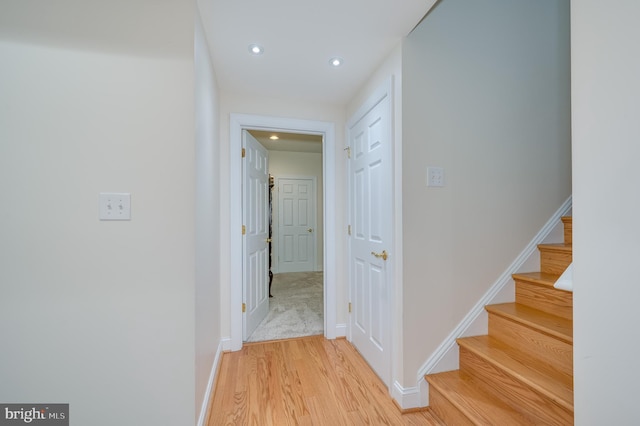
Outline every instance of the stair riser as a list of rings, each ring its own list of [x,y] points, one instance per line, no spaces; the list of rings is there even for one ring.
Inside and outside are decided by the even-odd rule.
[[[473,426],[475,424],[462,413],[446,398],[434,387],[430,385],[429,392],[429,399],[430,407],[437,416],[447,425]]]
[[[566,410],[545,396],[537,392],[471,352],[461,347],[460,352],[460,369],[473,376],[484,385],[488,391],[498,395],[515,409],[535,417],[540,424],[551,425],[573,425],[573,413]]]
[[[573,309],[572,293],[527,282],[516,279],[516,303],[522,304],[555,315],[568,319],[572,319]]]
[[[562,218],[562,221],[564,225],[564,243],[567,244],[572,244],[572,218],[570,217],[565,217],[567,218]]]
[[[567,267],[572,261],[572,257],[571,252],[550,250],[542,248],[540,250],[540,258],[541,272],[545,273],[562,274]]]
[[[511,346],[515,347],[564,373],[571,375],[573,374],[573,362],[572,345],[556,338],[505,318],[489,313],[489,335],[502,341]]]

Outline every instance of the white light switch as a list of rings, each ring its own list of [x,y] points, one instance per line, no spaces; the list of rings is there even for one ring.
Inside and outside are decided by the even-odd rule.
[[[444,187],[444,169],[440,167],[427,167],[427,187]]]
[[[131,220],[131,202],[130,193],[99,193],[99,220]]]

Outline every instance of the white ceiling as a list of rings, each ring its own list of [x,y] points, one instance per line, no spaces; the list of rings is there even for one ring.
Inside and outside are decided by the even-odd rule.
[[[267,131],[249,130],[249,133],[257,139],[267,150],[274,151],[290,151],[295,152],[322,153],[322,145],[323,139],[321,135],[299,134]],[[273,135],[278,136],[279,140],[273,140],[269,138]]]
[[[220,90],[225,92],[286,99],[303,99],[308,101],[345,105],[382,61],[419,22],[437,0],[199,0]],[[265,48],[264,54],[257,56],[249,55],[248,46],[255,42]],[[330,67],[329,61],[334,55],[343,58],[345,64],[338,68]]]
[[[222,92],[343,105],[347,103],[380,63],[420,21],[438,0],[196,0],[211,50],[219,87]],[[0,38],[37,43],[52,44],[92,50],[141,52],[154,55],[183,55],[193,44],[193,34],[190,28],[192,9],[184,6],[184,0],[57,0],[0,0]],[[252,57],[247,50],[250,42],[264,45],[265,54]],[[331,67],[328,60],[335,55],[344,58],[344,65],[338,68]]]

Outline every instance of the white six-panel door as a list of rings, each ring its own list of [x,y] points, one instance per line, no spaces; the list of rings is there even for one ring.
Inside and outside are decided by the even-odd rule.
[[[350,333],[352,342],[383,381],[389,386],[391,371],[390,336],[390,275],[389,266],[392,243],[392,207],[391,126],[390,97],[386,94],[370,109],[349,127],[350,169],[350,188],[349,195],[351,232],[350,239],[350,300],[351,304]]]
[[[269,252],[268,247],[268,209],[269,205],[268,151],[252,136],[243,129],[243,146],[245,153],[243,160],[243,222],[244,226],[243,247],[243,301],[244,305],[243,340],[247,340],[255,329],[267,315],[269,310],[268,277]]]
[[[316,236],[315,221],[316,199],[316,186],[314,177],[293,177],[289,178],[277,177],[278,201],[278,273],[315,271],[315,254]]]

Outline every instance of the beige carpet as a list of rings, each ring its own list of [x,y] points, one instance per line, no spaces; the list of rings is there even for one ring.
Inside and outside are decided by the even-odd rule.
[[[249,342],[272,340],[313,335],[323,333],[323,272],[299,272],[295,273],[288,273],[274,274],[271,294],[274,296],[269,299],[270,307],[268,315],[247,340]]]

